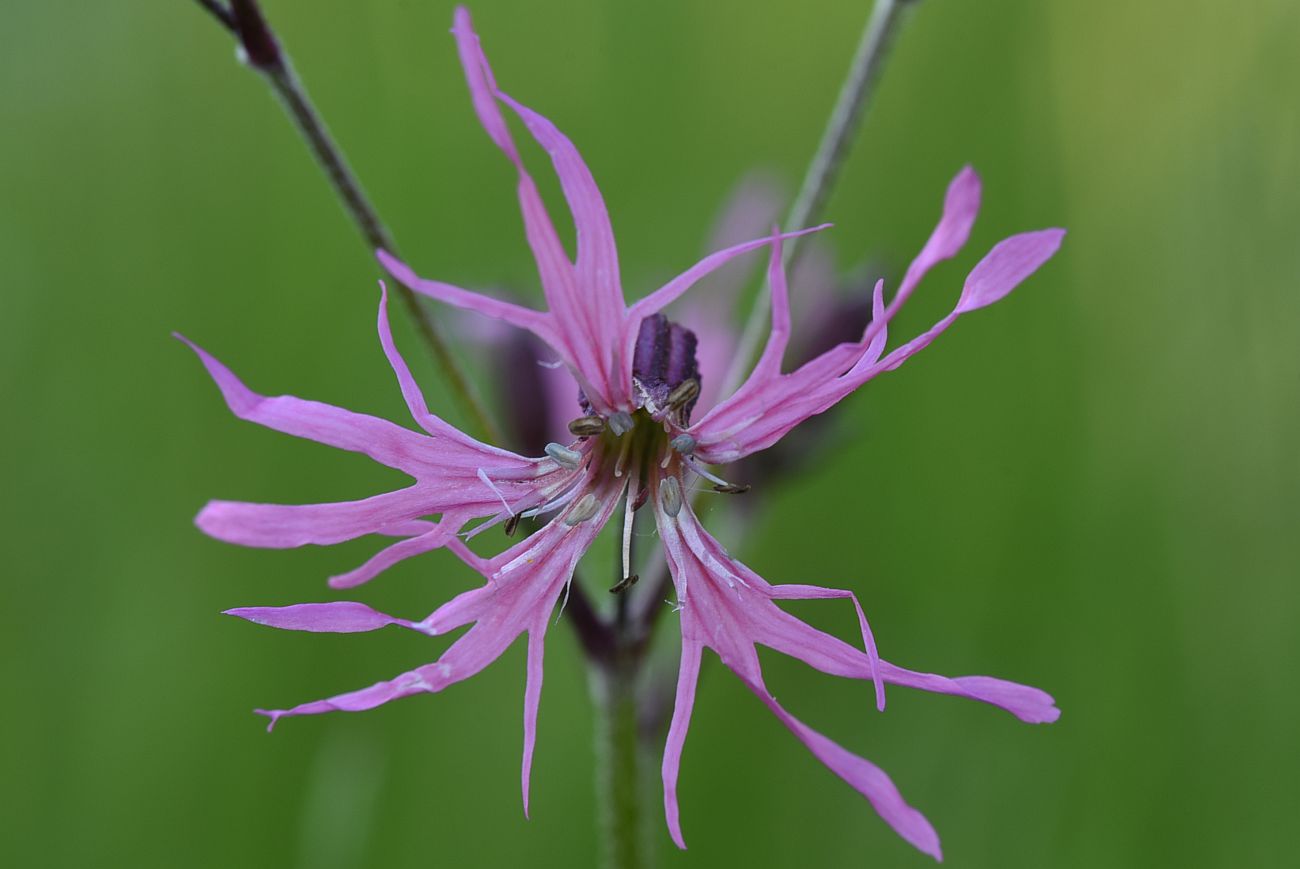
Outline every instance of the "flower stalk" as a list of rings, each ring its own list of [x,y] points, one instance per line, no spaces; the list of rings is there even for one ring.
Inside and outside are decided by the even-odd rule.
[[[395,243],[309,97],[256,0],[230,0],[228,7],[216,0],[196,0],[237,39],[242,59],[265,79],[312,153],[342,205],[371,253],[377,250],[396,251]],[[412,291],[400,285],[399,295],[453,394],[479,433],[493,441],[500,441],[500,432],[461,365],[452,352],[438,325]]]
[[[600,864],[607,869],[643,869],[654,865],[654,826],[649,822],[648,809],[656,804],[656,800],[647,798],[651,780],[649,774],[653,767],[651,746],[641,739],[638,687],[642,681],[641,655],[622,653],[612,664],[591,667],[590,686],[594,712],[595,764],[598,826],[600,838]]]
[[[891,47],[910,7],[918,5],[919,0],[876,0],[815,153],[806,171],[798,193],[784,223],[785,227],[802,227],[820,220],[842,166],[873,97]],[[759,292],[756,297],[743,331],[723,392],[727,395],[738,386],[754,357],[767,322],[770,300],[769,293]],[[784,251],[784,264],[790,269],[801,246],[798,240],[791,240]]]

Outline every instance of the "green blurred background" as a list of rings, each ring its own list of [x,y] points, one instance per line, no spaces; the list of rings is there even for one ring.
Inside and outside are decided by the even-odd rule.
[[[914,334],[945,310],[980,251],[1012,231],[1062,224],[1071,231],[1061,255],[1006,303],[967,319],[933,348],[847,403],[837,418],[844,442],[787,484],[751,495],[766,506],[740,555],[772,580],[846,584],[860,593],[887,657],[944,674],[991,673],[1048,688],[1064,711],[1059,724],[1033,728],[982,705],[894,690],[887,714],[872,713],[865,689],[771,657],[771,685],[789,709],[883,766],[940,831],[951,866],[1282,866],[1296,854],[1300,635],[1300,348],[1300,13],[1293,2],[924,2],[900,41],[877,104],[828,211],[841,266],[876,257],[894,275],[930,231],[947,180],[966,161],[984,174],[986,206],[966,256],[934,273],[899,328]],[[203,538],[190,519],[208,497],[301,501],[363,497],[401,479],[369,461],[236,422],[171,329],[199,339],[262,392],[291,392],[402,420],[405,412],[374,338],[375,270],[261,80],[235,64],[230,40],[192,2],[47,2],[7,5],[0,54],[0,381],[5,578],[0,853],[11,866],[585,866],[595,861],[590,706],[572,632],[552,630],[530,823],[518,805],[522,649],[464,685],[369,712],[290,721],[270,737],[250,712],[355,688],[432,659],[442,645],[414,635],[313,636],[269,631],[217,615],[230,606],[331,599],[323,578],[364,560],[374,542],[286,552],[244,550]],[[503,86],[554,119],[578,143],[603,187],[619,234],[625,283],[635,295],[693,260],[727,191],[752,167],[800,177],[868,9],[863,2],[480,3],[475,18]],[[314,96],[411,260],[426,273],[471,286],[535,288],[507,167],[472,117],[449,34],[452,4],[438,0],[268,0],[268,10]],[[854,793],[825,770],[713,659],[705,671],[681,781],[688,853],[675,852],[651,807],[664,866],[924,866]],[[473,579],[441,552],[405,564],[354,596],[382,609],[418,617]],[[404,321],[399,335],[438,409],[457,419]],[[852,615],[831,603],[798,612],[850,634]]]

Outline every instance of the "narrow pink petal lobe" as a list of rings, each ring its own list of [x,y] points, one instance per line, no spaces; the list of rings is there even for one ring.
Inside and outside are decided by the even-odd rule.
[[[681,849],[686,848],[680,825],[677,786],[681,758],[693,710],[701,660],[701,643],[683,641],[674,709],[663,757],[661,771],[664,790],[665,817],[674,843]]]
[[[624,314],[621,289],[618,282],[616,253],[605,207],[588,170],[569,141],[545,119],[500,93],[467,9],[457,8],[453,30],[475,110],[488,135],[517,169],[517,189],[526,236],[535,258],[549,309],[549,336],[543,336],[570,366],[597,409],[611,409],[629,398],[619,393],[622,377],[614,377],[614,352]],[[576,268],[564,250],[533,179],[529,175],[502,115],[499,103],[510,105],[551,156],[574,217],[580,240],[579,264]]]
[[[964,247],[980,207],[982,186],[979,175],[968,165],[963,168],[950,183],[946,193],[940,221],[918,255],[909,266],[902,281],[894,307],[900,305],[929,270],[939,262],[952,258]]]
[[[265,397],[250,390],[223,364],[200,347],[182,336],[177,338],[188,345],[198,356],[220,390],[230,410],[238,417],[274,430],[346,450],[362,453],[381,463],[416,476],[432,467],[427,455],[431,441],[426,437],[379,418],[344,410],[330,405],[289,396]]]
[[[479,294],[442,282],[419,277],[410,267],[386,251],[378,250],[375,255],[383,267],[395,279],[412,291],[460,308],[502,321],[533,332],[550,344],[554,338],[546,313]]]
[[[411,627],[411,622],[393,617],[377,611],[364,604],[348,601],[301,604],[283,607],[247,607],[228,610],[223,614],[235,616],[259,624],[287,630],[340,633],[368,632],[392,625]]]
[[[544,639],[549,620],[549,613],[539,618],[528,631],[527,670],[524,706],[524,743],[521,770],[521,784],[524,813],[528,818],[532,759],[535,747],[537,722],[543,678]]]
[[[309,544],[330,545],[373,533],[383,533],[387,526],[413,519],[434,511],[429,506],[434,497],[419,485],[357,501],[306,505],[263,504],[214,500],[208,503],[195,518],[196,525],[209,536],[229,543],[260,548],[294,548]]]
[[[330,577],[327,584],[336,589],[353,588],[369,581],[382,572],[402,561],[444,546],[457,529],[464,523],[462,519],[444,519],[442,523],[433,526],[433,530],[401,540],[384,548],[358,567],[343,574]]]
[[[786,375],[770,362],[759,366],[735,394],[712,409],[691,427],[698,458],[711,463],[728,463],[772,446],[802,421],[826,411],[880,373],[895,369],[942,334],[961,314],[990,304],[1002,298],[1055,253],[1064,231],[1046,230],[1014,236],[999,243],[969,274],[956,309],[924,333],[892,351],[881,361],[887,326],[926,273],[939,262],[955,255],[965,244],[980,205],[981,188],[978,176],[967,166],[949,185],[940,221],[917,257],[911,262],[895,296],[883,310],[879,283],[873,301],[873,317],[860,342],[837,346]],[[773,339],[779,341],[787,314],[774,306]]]
[[[987,306],[1001,299],[1033,273],[1057,252],[1065,233],[1063,229],[1048,229],[1012,236],[998,243],[970,273],[965,283],[957,310],[964,312]]]
[[[865,617],[850,592],[807,585],[771,585],[731,556],[701,526],[687,504],[675,515],[668,515],[656,497],[656,519],[677,593],[683,634],[683,654],[676,705],[664,757],[665,813],[674,842],[682,846],[676,787],[680,757],[692,709],[701,648],[711,647],[723,661],[770,709],[820,761],[861,793],[889,825],[913,846],[938,859],[942,858],[937,835],[922,814],[907,804],[885,772],[802,723],[777,703],[765,688],[756,646],[765,645],[830,674],[877,682],[878,700],[883,701],[879,686],[884,682],[975,699],[1002,707],[1028,723],[1053,721],[1058,714],[1050,696],[1036,689],[988,677],[949,678],[910,671],[879,659]],[[802,621],[776,606],[778,600],[831,598],[852,597],[858,612],[864,647],[859,649]]]
[[[791,715],[771,697],[762,683],[752,683],[741,679],[822,763],[866,798],[879,815],[904,839],[918,849],[937,860],[943,860],[938,835],[924,815],[906,802],[888,775],[867,760],[845,749]]]

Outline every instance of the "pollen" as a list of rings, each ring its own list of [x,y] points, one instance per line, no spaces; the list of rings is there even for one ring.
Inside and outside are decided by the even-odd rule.
[[[660,491],[661,504],[665,512],[671,517],[676,517],[681,511],[683,504],[681,488],[676,477],[669,476],[665,478],[661,484]]]
[[[670,446],[676,452],[685,455],[689,455],[694,452],[697,445],[695,438],[688,434],[684,433],[674,436],[670,441]]]
[[[568,526],[575,526],[590,519],[597,513],[598,503],[596,496],[590,492],[581,497],[569,511],[564,520]]]
[[[620,411],[613,414],[609,417],[607,422],[609,428],[615,435],[620,437],[633,429],[635,424],[631,415],[624,411]]]
[[[604,432],[606,425],[605,420],[599,416],[591,415],[574,419],[568,423],[568,429],[575,437],[586,437],[597,436]]]
[[[584,454],[554,442],[547,444],[544,450],[547,455],[563,467],[569,470],[576,470],[581,464]]]

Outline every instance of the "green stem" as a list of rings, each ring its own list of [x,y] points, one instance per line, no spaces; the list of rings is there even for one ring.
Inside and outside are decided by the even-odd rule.
[[[798,194],[784,223],[784,229],[791,230],[806,227],[819,220],[865,112],[869,105],[906,8],[917,5],[920,0],[877,0],[866,25],[815,154],[807,169]],[[765,328],[770,306],[770,294],[760,291],[749,315],[722,393],[727,396],[738,386],[757,353],[758,344]],[[789,269],[800,247],[800,239],[790,239],[783,246],[783,263]]]
[[[638,690],[641,655],[627,656],[620,654],[610,667],[592,667],[591,690],[596,716],[595,726],[597,811],[601,848],[601,865],[607,869],[646,869],[654,864],[652,828],[645,816],[649,776],[653,760],[639,736]]]

